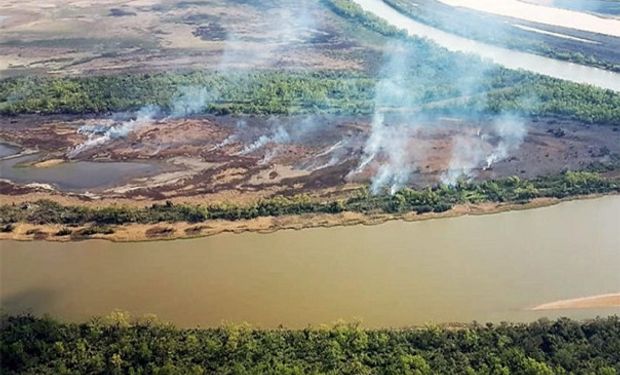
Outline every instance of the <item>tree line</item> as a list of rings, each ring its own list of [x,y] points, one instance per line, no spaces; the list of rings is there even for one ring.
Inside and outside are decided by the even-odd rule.
[[[620,319],[616,316],[581,322],[564,319],[553,321],[544,319],[528,324],[471,324],[458,327],[429,326],[422,328],[366,330],[356,323],[349,324],[341,323],[322,328],[258,330],[246,325],[229,325],[207,329],[179,329],[151,318],[133,319],[125,313],[117,312],[107,317],[94,319],[81,324],[59,322],[50,318],[38,318],[31,316],[2,316],[0,323],[0,368],[3,374],[244,374],[395,374],[429,375],[434,374],[518,374],[527,375],[584,374],[611,375],[620,373]]]
[[[93,225],[95,233],[108,230],[108,226],[139,223],[144,224],[183,222],[198,223],[210,220],[242,220],[260,217],[320,213],[335,214],[347,211],[369,214],[378,213],[400,213],[415,212],[419,214],[434,212],[440,213],[450,210],[454,205],[485,202],[525,203],[538,197],[565,198],[571,196],[620,192],[620,182],[603,177],[597,172],[567,172],[560,175],[527,180],[515,176],[503,179],[479,182],[462,181],[453,186],[439,185],[422,189],[405,188],[395,193],[370,194],[367,188],[361,189],[348,198],[326,201],[307,195],[277,196],[249,204],[224,203],[197,205],[165,203],[158,203],[145,207],[134,207],[113,205],[102,207],[76,206],[64,205],[48,200],[17,204],[5,204],[0,207],[0,222],[5,232],[11,232],[15,223],[56,224],[71,226]],[[70,230],[57,235],[71,235]]]
[[[379,78],[356,73],[338,72],[297,73],[291,72],[241,72],[223,75],[216,72],[134,74],[111,76],[75,77],[31,77],[0,80],[0,114],[7,116],[22,114],[94,114],[105,115],[116,112],[133,111],[147,105],[157,105],[165,112],[171,111],[179,97],[178,92],[185,87],[201,87],[212,94],[197,113],[226,114],[281,114],[285,115],[311,113],[365,115],[373,113],[375,88]],[[620,94],[590,86],[496,68],[494,74],[483,77],[473,92],[466,96],[455,87],[457,80],[453,79],[459,68],[452,69],[452,64],[437,63],[428,74],[422,74],[419,66],[411,66],[412,75],[402,82],[411,96],[412,110],[442,113],[495,113],[506,111],[532,116],[555,116],[569,118],[588,123],[620,125]]]

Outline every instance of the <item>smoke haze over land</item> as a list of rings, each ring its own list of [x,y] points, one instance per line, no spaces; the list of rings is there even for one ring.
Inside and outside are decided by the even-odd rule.
[[[416,56],[412,48],[405,43],[394,43],[386,49],[385,62],[379,74],[380,78],[375,88],[374,107],[370,133],[357,168],[349,176],[361,173],[368,168],[372,169],[371,184],[371,192],[375,194],[387,191],[392,194],[411,183],[412,174],[421,167],[420,162],[425,162],[425,145],[416,139],[416,133],[423,131],[433,131],[433,121],[426,118],[419,111],[421,100],[411,88],[427,84],[428,77],[415,66]],[[491,117],[482,113],[467,113],[468,118],[474,123],[483,123],[482,129],[469,129],[463,124],[459,131],[453,135],[450,161],[441,177],[440,183],[453,185],[461,178],[474,178],[476,169],[489,168],[495,163],[505,159],[520,146],[527,132],[523,121],[517,115],[501,113]],[[484,101],[486,97],[481,87],[490,68],[456,65],[451,74],[455,77],[458,94],[464,97],[481,94]],[[462,115],[456,110],[455,115]]]
[[[376,86],[374,100],[375,112],[372,119],[371,132],[364,148],[362,159],[353,174],[361,172],[376,158],[380,158],[382,162],[377,173],[372,177],[371,189],[375,194],[387,187],[390,191],[394,192],[408,184],[411,171],[416,167],[408,162],[409,148],[407,135],[417,127],[414,115],[406,111],[416,106],[415,94],[407,89],[406,84],[409,65],[415,58],[411,50],[401,43],[395,43],[389,47],[389,54],[386,58],[386,62],[379,73],[381,78]],[[390,125],[386,121],[386,112],[390,112]]]
[[[454,185],[462,178],[469,180],[475,177],[476,170],[491,168],[494,164],[507,158],[520,147],[527,133],[524,121],[516,115],[500,115],[494,119],[490,119],[491,124],[485,128],[472,132],[460,134],[453,139],[453,143],[450,160],[447,170],[441,175],[441,182],[448,185]]]
[[[87,125],[83,126],[78,129],[78,133],[86,135],[88,137],[86,141],[68,152],[67,155],[70,158],[74,158],[83,152],[103,145],[114,140],[127,137],[133,131],[138,127],[145,125],[160,114],[160,108],[156,106],[146,106],[135,113],[135,118],[110,126],[94,125],[96,126]]]
[[[433,73],[415,63],[426,56],[415,55],[420,51],[406,42],[391,42],[384,49],[384,63],[379,71],[374,93],[374,112],[371,117],[370,130],[356,168],[349,172],[349,177],[370,171],[370,185],[372,193],[395,192],[413,183],[412,177],[425,161],[425,144],[417,138],[418,132],[432,130],[433,122],[420,110],[424,101],[420,88],[433,82]],[[489,124],[476,132],[464,129],[452,136],[449,162],[440,178],[442,183],[453,184],[461,178],[474,178],[476,170],[491,167],[495,163],[505,159],[520,146],[527,132],[522,122],[516,115],[500,114],[488,120]],[[244,118],[239,118],[230,135],[209,149],[214,152],[232,144],[238,145],[235,155],[244,156],[262,154],[261,164],[266,164],[281,153],[284,145],[309,142],[332,124],[309,114],[293,122],[284,122],[274,117],[267,121],[267,127],[250,128]],[[71,158],[78,156],[81,152],[101,146],[113,140],[126,137],[138,127],[144,126],[157,117],[182,118],[206,112],[211,104],[220,99],[220,94],[212,88],[199,85],[189,85],[178,88],[165,112],[154,106],[146,106],[135,114],[132,119],[104,127],[81,127],[79,132],[88,136],[87,141],[66,154]],[[304,42],[317,26],[317,22],[307,4],[303,3],[299,7],[271,8],[266,5],[265,35],[271,35],[279,48],[287,49]],[[453,77],[456,97],[466,98],[480,94],[484,79],[493,65],[472,66],[456,62],[448,74]],[[247,60],[249,53],[242,48],[245,35],[227,33],[226,46],[221,58],[220,69],[224,76],[234,73],[235,60]],[[319,154],[320,162],[304,164],[309,168],[322,168],[334,165],[347,158],[348,146],[346,139],[340,138]],[[487,121],[481,114],[467,114],[474,117],[473,123]],[[265,51],[268,59],[277,59],[278,55],[275,51]],[[238,80],[239,85],[247,84],[252,75]]]

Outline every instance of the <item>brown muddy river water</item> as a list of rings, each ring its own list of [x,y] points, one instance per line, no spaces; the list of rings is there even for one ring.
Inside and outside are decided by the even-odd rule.
[[[0,242],[2,309],[10,313],[26,311],[80,321],[119,309],[138,315],[151,313],[182,326],[215,326],[223,321],[246,322],[265,328],[280,325],[296,327],[360,318],[366,327],[399,327],[433,322],[510,321],[530,321],[544,316],[584,318],[620,313],[618,308],[529,312],[532,306],[558,300],[620,292],[620,196],[564,203],[540,209],[411,223],[392,222],[377,226],[362,226],[277,232],[272,234],[227,234],[203,239],[138,243],[115,243],[96,241],[72,243],[24,242]]]

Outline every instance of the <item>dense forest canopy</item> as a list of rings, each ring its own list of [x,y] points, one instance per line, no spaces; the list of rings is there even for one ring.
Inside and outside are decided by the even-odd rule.
[[[185,87],[206,88],[208,97],[201,112],[219,114],[288,114],[311,113],[366,114],[374,112],[374,95],[377,79],[357,73],[335,72],[292,73],[288,72],[240,72],[223,74],[215,72],[194,72],[190,73],[165,73],[69,78],[46,78],[42,77],[14,78],[0,81],[0,114],[7,115],[29,113],[52,114],[100,114],[136,110],[145,105],[157,105],[169,112],[180,91]],[[496,113],[507,111],[529,115],[555,115],[574,119],[588,123],[620,124],[620,93],[545,77],[499,69],[496,74],[484,78],[476,92],[466,95],[453,85],[455,81],[435,67],[437,77],[420,79],[412,75],[405,83],[412,97],[413,110],[432,112],[477,112]]]
[[[528,324],[470,325],[458,327],[443,327],[429,326],[424,328],[367,330],[356,324],[339,324],[324,328],[257,330],[245,325],[231,325],[210,329],[178,329],[147,318],[133,321],[124,313],[116,312],[108,317],[83,324],[62,323],[51,319],[23,316],[2,318],[0,336],[1,369],[3,374],[271,374],[492,374],[550,375],[555,374],[585,374],[610,375],[620,373],[620,318],[611,317],[582,322],[561,319],[556,321],[542,320]]]

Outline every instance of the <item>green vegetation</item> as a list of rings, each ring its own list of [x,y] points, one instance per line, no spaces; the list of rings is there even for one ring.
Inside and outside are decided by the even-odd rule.
[[[164,111],[170,111],[181,87],[206,87],[214,99],[208,103],[204,111],[216,114],[242,113],[257,114],[294,114],[307,113],[368,114],[373,112],[376,79],[353,73],[333,72],[298,73],[272,72],[240,73],[223,75],[215,72],[194,72],[185,74],[165,73],[73,78],[17,78],[0,81],[0,114],[11,115],[27,113],[56,114],[60,113],[83,114],[106,114],[112,112],[135,110],[147,104],[159,105]],[[416,106],[413,110],[442,112],[459,110],[467,112],[496,112],[508,110],[529,115],[557,115],[589,123],[620,124],[620,94],[610,91],[550,78],[515,72],[499,68],[493,75],[485,76],[474,94],[462,99],[464,93],[452,85],[456,81],[449,78],[462,69],[452,63],[442,64],[438,56],[432,69],[421,76],[419,62],[413,62],[411,76],[403,83],[411,94],[411,103]]]
[[[136,110],[145,105],[156,105],[167,111],[171,110],[176,99],[182,96],[182,88],[204,88],[211,99],[204,111],[218,114],[237,113],[287,113],[319,112],[327,108],[350,113],[369,111],[368,104],[372,94],[373,80],[353,73],[319,72],[315,73],[241,72],[234,73],[202,72],[183,73],[166,73],[67,78],[55,78],[33,77],[9,79],[0,81],[0,114],[40,113],[44,114],[67,113],[77,114],[118,112]]]
[[[245,325],[231,325],[210,329],[180,329],[146,318],[132,321],[127,314],[118,312],[108,317],[95,319],[85,324],[61,323],[52,319],[23,316],[2,318],[0,336],[0,359],[2,374],[296,374],[468,374],[550,374],[589,374],[612,375],[620,372],[620,318],[611,317],[582,322],[561,319],[556,321],[542,320],[529,324],[471,325],[454,328],[429,327],[398,330],[366,330],[355,324],[337,324],[328,328],[257,330]]]
[[[78,232],[74,235],[110,234],[114,232],[109,226],[135,223],[148,224],[167,222],[185,222],[196,223],[219,219],[228,220],[252,219],[257,217],[291,215],[314,213],[339,213],[345,211],[367,213],[396,213],[415,212],[422,214],[429,212],[445,212],[457,204],[488,202],[507,202],[524,203],[536,198],[548,197],[561,198],[579,195],[620,192],[620,183],[606,179],[594,172],[567,172],[559,176],[547,177],[531,180],[523,180],[515,176],[503,180],[480,182],[462,182],[454,186],[439,186],[418,190],[406,188],[393,195],[386,194],[372,195],[364,188],[349,199],[326,201],[318,201],[306,195],[287,197],[280,196],[262,200],[250,205],[227,204],[207,205],[203,206],[174,204],[170,202],[158,204],[143,208],[135,208],[123,206],[111,206],[100,208],[94,208],[82,206],[64,206],[54,202],[45,200],[17,205],[11,204],[0,206],[0,225],[8,225],[19,222],[36,224],[93,225]]]
[[[366,12],[358,5],[349,0],[321,0],[321,2],[335,13],[344,18],[359,23],[368,28],[380,34],[388,37],[403,38],[408,38],[408,34],[404,30],[400,30],[389,24],[383,20],[374,16],[370,13]]]
[[[539,39],[517,35],[505,31],[506,26],[504,21],[468,12],[465,18],[462,13],[446,12],[434,1],[417,1],[405,0],[383,0],[389,5],[416,20],[429,25],[455,34],[512,49],[526,51],[559,60],[563,60],[585,65],[593,66],[613,71],[620,72],[620,66],[617,62],[604,60],[591,55],[587,56],[580,52],[576,52],[569,48],[554,48]]]
[[[0,115],[13,115],[29,113],[52,114],[108,114],[113,112],[134,111],[145,105],[156,105],[169,113],[187,89],[205,90],[207,102],[199,111],[216,114],[290,114],[313,113],[369,114],[374,112],[375,87],[381,76],[380,69],[389,57],[374,53],[366,53],[360,58],[368,69],[357,72],[331,71],[308,72],[258,71],[243,71],[229,72],[203,71],[184,73],[169,72],[76,77],[19,77],[0,80]],[[480,113],[510,111],[534,116],[539,115],[561,116],[589,123],[620,124],[620,93],[519,71],[509,70],[486,62],[474,56],[450,52],[423,39],[407,37],[405,33],[366,12],[349,0],[321,0],[333,11],[355,25],[362,25],[381,36],[386,44],[398,44],[405,55],[406,74],[401,83],[409,94],[405,101],[412,111],[452,113],[456,110]]]

